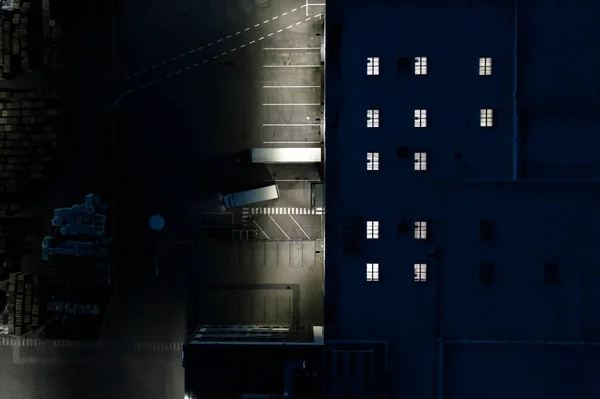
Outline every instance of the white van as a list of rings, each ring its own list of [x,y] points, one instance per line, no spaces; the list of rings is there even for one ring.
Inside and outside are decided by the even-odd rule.
[[[223,198],[223,203],[225,208],[229,209],[246,206],[257,203],[278,199],[279,197],[279,190],[276,184],[274,184],[269,186],[231,194],[227,195]]]

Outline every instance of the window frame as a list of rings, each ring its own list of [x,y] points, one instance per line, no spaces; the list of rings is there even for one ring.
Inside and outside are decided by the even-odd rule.
[[[426,128],[427,126],[427,109],[415,109],[414,112],[414,127],[417,128]]]
[[[368,262],[370,263],[366,263],[366,281],[369,282],[378,282],[379,280],[379,263],[374,263]]]
[[[366,238],[369,239],[379,239],[379,221],[371,220],[370,220],[366,222]]]
[[[379,76],[380,74],[380,59],[377,55],[372,57],[367,57],[367,76]]]
[[[420,283],[424,283],[427,282],[427,266],[428,266],[426,262],[415,262],[413,268],[413,278],[414,282]]]
[[[427,171],[428,169],[428,160],[427,153],[425,152],[415,152],[414,155],[414,170],[417,171]]]
[[[420,56],[418,57],[414,57],[414,74],[418,76],[427,75],[428,73],[428,58],[425,56]]]
[[[479,60],[479,76],[491,76],[492,74],[492,57],[480,57]]]
[[[494,122],[495,113],[493,108],[489,108],[483,109],[484,108],[480,109],[480,127],[485,128],[490,128],[495,126],[495,120]]]
[[[378,171],[379,169],[379,152],[367,152],[367,171]]]
[[[378,109],[368,109],[367,112],[367,116],[366,127],[370,129],[371,128],[379,128],[380,126],[380,110]]]
[[[428,235],[428,225],[427,221],[415,221],[414,224],[414,239],[417,240],[426,240]]]

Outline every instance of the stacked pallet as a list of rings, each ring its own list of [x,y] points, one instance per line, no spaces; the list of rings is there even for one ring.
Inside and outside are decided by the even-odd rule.
[[[44,314],[44,309],[42,305],[43,294],[44,292],[40,276],[36,274],[16,273],[11,273],[9,277],[7,295],[8,329],[9,334],[20,335],[39,328],[41,324],[41,318]]]
[[[31,180],[43,179],[48,163],[52,161],[57,144],[57,132],[60,126],[60,111],[57,92],[22,92],[0,91],[0,198],[7,198],[7,195],[20,193]],[[0,217],[5,216],[11,205],[0,205]]]
[[[0,73],[2,78],[10,79],[22,72],[30,69],[30,54],[29,39],[32,31],[32,27],[29,23],[29,15],[32,3],[26,2],[15,7],[4,8],[0,15],[0,23],[2,27],[1,43],[0,48]]]
[[[44,66],[48,66],[53,70],[62,71],[62,30],[59,22],[51,16],[51,5],[49,0],[42,0],[42,23],[44,47],[43,60]]]

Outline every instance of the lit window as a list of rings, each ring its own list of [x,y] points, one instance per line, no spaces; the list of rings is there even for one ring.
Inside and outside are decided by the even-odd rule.
[[[371,171],[375,171],[379,170],[379,153],[377,152],[368,152],[367,155],[367,170]]]
[[[366,224],[366,229],[367,239],[378,239],[379,237],[379,222],[377,221],[367,221]]]
[[[367,110],[367,127],[370,128],[378,128],[379,126],[379,110],[374,109],[376,110]]]
[[[427,126],[427,111],[424,109],[418,109],[414,111],[414,127],[421,127],[423,128]]]
[[[491,109],[481,109],[480,112],[480,126],[483,127],[492,127],[493,125],[493,110]]]
[[[379,264],[377,263],[367,263],[366,266],[366,280],[369,281],[379,281]]]
[[[479,60],[479,75],[484,76],[493,74],[492,73],[492,58],[490,57],[481,57]]]
[[[415,75],[426,75],[427,73],[427,57],[415,57]]]
[[[424,263],[415,263],[414,266],[414,281],[417,282],[425,282],[427,278],[427,265]]]
[[[379,75],[379,57],[368,57],[367,60],[367,75]]]
[[[426,239],[427,237],[427,222],[425,221],[418,221],[414,223],[414,238],[417,239]]]
[[[415,155],[414,160],[415,158],[414,170],[419,171],[426,171],[427,169],[427,154],[424,152],[416,152]]]

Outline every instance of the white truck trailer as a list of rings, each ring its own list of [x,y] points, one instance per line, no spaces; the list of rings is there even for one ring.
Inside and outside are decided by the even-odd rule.
[[[301,164],[320,163],[322,160],[322,152],[321,148],[252,148],[252,149],[240,151],[238,153],[238,161],[248,163],[281,164]]]
[[[255,189],[229,194],[223,197],[223,203],[226,209],[231,209],[237,207],[242,207],[257,203],[278,199],[279,197],[279,190],[276,184],[271,185]]]

